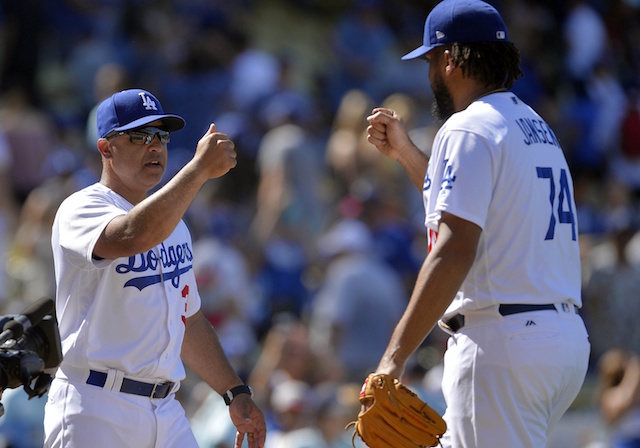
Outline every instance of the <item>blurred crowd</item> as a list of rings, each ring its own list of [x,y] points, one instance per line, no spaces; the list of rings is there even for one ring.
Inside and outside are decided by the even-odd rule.
[[[312,0],[0,0],[0,313],[17,313],[39,298],[55,294],[49,229],[61,199],[100,178],[100,158],[96,148],[95,107],[101,100],[124,88],[139,87],[155,93],[167,111],[186,117],[187,127],[171,136],[166,181],[188,160],[211,121],[235,141],[239,164],[226,177],[207,183],[185,216],[194,240],[194,263],[204,310],[236,368],[252,386],[269,422],[268,448],[339,448],[351,446],[351,432],[343,429],[358,414],[358,392],[366,374],[374,368],[407,301],[426,250],[421,197],[399,167],[366,142],[366,117],[374,106],[385,105],[401,113],[414,141],[427,153],[439,125],[430,117],[431,94],[425,63],[400,61],[401,56],[421,42],[424,19],[437,0]],[[573,412],[593,412],[597,425],[562,447],[607,447],[618,436],[640,437],[640,249],[640,2],[636,0],[490,0],[503,13],[512,40],[520,48],[524,75],[512,90],[539,111],[556,132],[573,171],[583,263],[584,309],[593,348],[591,371]],[[201,447],[226,448],[233,445],[233,431],[222,400],[189,374],[179,392]],[[446,335],[435,330],[417,352],[403,379],[435,408],[443,412],[439,376]],[[0,418],[0,437],[11,447],[39,446],[42,401],[19,402],[24,393],[9,391],[2,397],[8,414]]]

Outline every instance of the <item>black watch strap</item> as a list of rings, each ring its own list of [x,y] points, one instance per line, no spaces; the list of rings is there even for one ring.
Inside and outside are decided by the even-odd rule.
[[[253,392],[249,385],[241,385],[230,389],[225,392],[222,396],[227,406],[231,404],[231,402],[237,395],[244,394],[248,394],[253,396]]]

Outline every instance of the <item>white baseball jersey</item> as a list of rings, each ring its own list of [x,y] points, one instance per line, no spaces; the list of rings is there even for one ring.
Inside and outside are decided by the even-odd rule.
[[[438,223],[443,210],[471,222],[482,228],[475,260],[458,294],[445,314],[449,315],[466,310],[474,310],[505,303],[522,303],[539,304],[569,302],[581,307],[581,278],[577,221],[572,179],[564,154],[554,133],[540,116],[511,92],[492,94],[478,99],[466,109],[451,116],[436,135],[423,189],[423,195],[430,248],[436,239]]]
[[[101,370],[118,369],[133,377],[179,382],[186,376],[180,355],[185,329],[186,318],[192,316],[201,307],[192,266],[192,240],[186,225],[181,221],[170,237],[161,244],[144,253],[127,258],[97,260],[92,257],[94,245],[111,219],[132,209],[133,205],[105,186],[97,183],[72,195],[64,201],[57,212],[53,226],[52,243],[57,284],[56,305],[64,359],[61,367],[68,366]]]

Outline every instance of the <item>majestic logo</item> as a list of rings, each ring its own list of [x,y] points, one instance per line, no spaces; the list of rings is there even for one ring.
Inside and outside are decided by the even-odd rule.
[[[142,100],[142,103],[146,110],[158,110],[156,106],[156,103],[148,96],[143,92],[140,92],[139,94]]]
[[[116,266],[116,272],[120,274],[127,274],[131,272],[140,273],[151,271],[156,273],[161,266],[160,272],[152,275],[132,278],[125,283],[125,287],[132,286],[141,291],[147,287],[165,281],[170,281],[175,288],[179,288],[181,275],[192,269],[193,254],[188,244],[184,243],[180,245],[165,247],[164,242],[160,248],[160,253],[159,257],[153,249],[145,253],[130,257],[127,263],[120,264]]]

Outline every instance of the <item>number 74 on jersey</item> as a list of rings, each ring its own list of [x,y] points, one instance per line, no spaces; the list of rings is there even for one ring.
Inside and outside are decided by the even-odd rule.
[[[572,240],[576,241],[576,222],[574,212],[571,205],[574,203],[569,186],[567,172],[565,168],[560,169],[559,186],[558,193],[556,197],[556,185],[553,171],[551,167],[536,167],[538,179],[548,179],[550,190],[549,198],[551,209],[549,226],[544,240],[552,240],[555,236],[556,221],[562,224],[570,224],[572,232]],[[557,199],[557,214],[558,218],[557,221],[554,212],[556,204]]]

